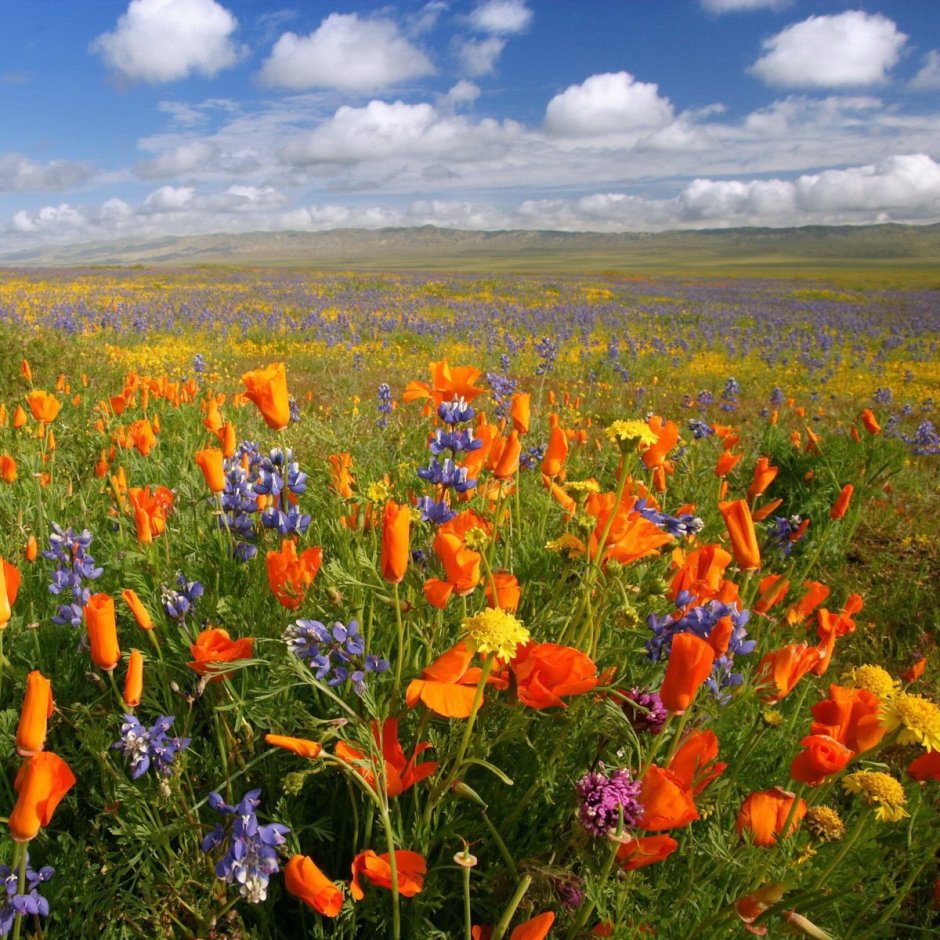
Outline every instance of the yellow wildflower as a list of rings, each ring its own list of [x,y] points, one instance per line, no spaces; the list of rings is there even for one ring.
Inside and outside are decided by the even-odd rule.
[[[525,644],[530,639],[530,633],[518,619],[508,612],[495,608],[487,608],[477,614],[464,618],[462,625],[470,641],[479,652],[486,654],[495,653],[498,659],[508,661],[514,657],[518,646]]]
[[[880,821],[898,821],[910,815],[902,808],[906,801],[906,795],[902,785],[899,781],[885,773],[872,771],[858,771],[847,776],[843,781],[843,788],[850,793],[861,794],[867,805],[874,807],[875,816]]]
[[[613,443],[619,444],[623,449],[632,444],[652,445],[658,441],[658,436],[649,426],[646,422],[638,419],[614,421],[605,431],[607,438]]]
[[[897,741],[901,744],[917,743],[929,751],[940,751],[940,708],[933,702],[923,696],[904,692],[883,703],[879,714],[880,722],[890,732],[901,728]]]
[[[882,699],[891,698],[898,690],[900,683],[880,666],[872,664],[866,664],[854,668],[843,677],[843,681],[850,687],[867,690]]]

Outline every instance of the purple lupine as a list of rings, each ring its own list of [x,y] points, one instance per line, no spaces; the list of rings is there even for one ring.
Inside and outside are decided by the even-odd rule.
[[[42,552],[44,558],[57,563],[49,588],[50,594],[71,596],[70,602],[60,604],[51,620],[58,625],[69,624],[76,628],[81,626],[84,607],[92,593],[85,582],[95,580],[102,574],[103,568],[95,566],[95,561],[88,549],[93,539],[89,530],[85,529],[78,533],[71,527],[64,531],[58,524],[53,523],[48,548]]]
[[[19,881],[18,872],[6,865],[0,865],[0,880],[5,888],[0,909],[0,936],[7,936],[13,928],[17,917],[34,916],[48,916],[50,909],[47,899],[38,893],[39,885],[51,879],[55,869],[49,866],[44,866],[37,872],[29,868],[29,857],[27,852],[25,875],[25,893],[19,893]]]
[[[148,770],[152,761],[159,774],[167,776],[171,773],[174,760],[178,754],[190,744],[191,738],[168,737],[168,732],[175,719],[173,716],[160,716],[150,728],[145,728],[133,714],[124,714],[120,740],[112,744],[112,748],[121,750],[129,760],[132,773],[132,779],[136,780]]]

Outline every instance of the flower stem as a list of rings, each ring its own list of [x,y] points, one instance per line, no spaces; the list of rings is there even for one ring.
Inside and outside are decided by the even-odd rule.
[[[532,875],[525,875],[519,883],[515,892],[507,907],[504,911],[492,934],[492,940],[500,940],[505,934],[515,912],[532,882]]]
[[[26,886],[26,873],[28,854],[27,843],[16,843],[14,851],[14,868],[18,868],[17,894],[22,895]],[[19,940],[24,915],[17,913],[14,920],[14,926],[12,936],[13,940]]]

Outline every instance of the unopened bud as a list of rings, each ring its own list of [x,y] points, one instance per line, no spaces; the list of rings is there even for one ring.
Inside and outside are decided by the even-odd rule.
[[[477,793],[470,787],[461,781],[456,781],[451,787],[451,791],[457,796],[463,799],[473,802],[486,809],[487,805]]]

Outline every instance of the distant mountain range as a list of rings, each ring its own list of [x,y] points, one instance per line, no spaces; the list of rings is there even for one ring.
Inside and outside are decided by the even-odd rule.
[[[316,233],[288,231],[149,238],[43,247],[0,254],[0,266],[10,268],[57,266],[73,267],[127,265],[186,267],[196,265],[277,266],[329,269],[409,270],[578,271],[669,270],[727,265],[742,266],[940,265],[940,225],[885,224],[861,226],[814,226],[794,228],[745,228],[614,234],[516,230],[483,232],[424,227],[373,230],[343,229]]]

